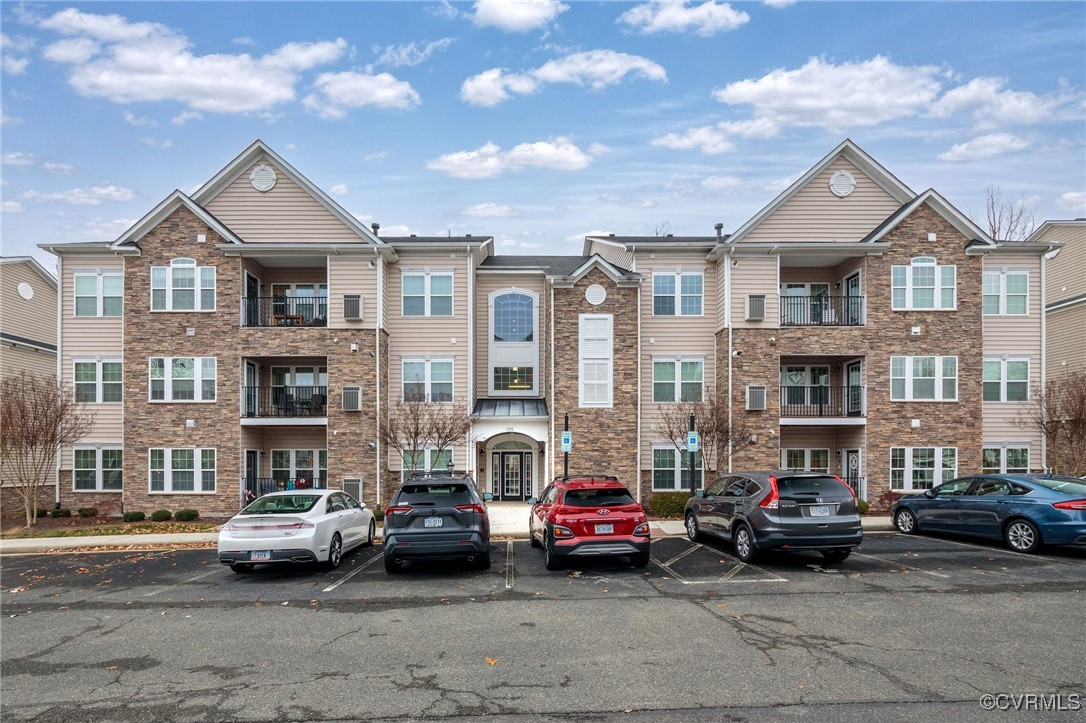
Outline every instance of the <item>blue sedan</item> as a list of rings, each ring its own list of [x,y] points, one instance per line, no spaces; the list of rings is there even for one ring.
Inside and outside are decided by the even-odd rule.
[[[931,531],[942,531],[1004,540],[1011,549],[1025,553],[1035,552],[1043,545],[1086,545],[1086,481],[1070,477],[1028,474],[986,474],[958,478],[921,494],[903,497],[894,506],[892,512],[894,524],[904,534]]]

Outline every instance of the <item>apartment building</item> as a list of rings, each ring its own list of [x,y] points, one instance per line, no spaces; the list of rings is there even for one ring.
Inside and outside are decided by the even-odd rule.
[[[234,512],[246,493],[299,480],[344,488],[372,504],[383,504],[412,467],[470,473],[500,500],[526,500],[566,467],[560,441],[566,423],[573,437],[568,472],[608,472],[630,482],[640,497],[688,488],[688,456],[661,433],[661,414],[678,401],[720,395],[751,432],[748,445],[708,468],[805,467],[841,474],[865,497],[929,488],[962,470],[1041,468],[1041,437],[1013,423],[1044,365],[1041,281],[1049,243],[997,243],[933,190],[915,194],[852,142],[846,140],[738,230],[699,237],[588,237],[580,256],[501,256],[488,236],[387,238],[360,223],[265,144],[257,140],[191,196],[177,190],[113,243],[50,245],[60,260],[60,370],[65,383],[83,384],[93,368],[98,422],[94,432],[60,459],[60,494],[83,505],[135,509],[194,507],[206,515]],[[423,450],[406,461],[377,441],[391,400],[420,395],[471,413],[472,430],[452,448]],[[107,389],[107,364],[123,368],[121,389]]]
[[[1029,238],[1027,242],[1039,244],[1060,244],[1061,248],[1049,257],[1044,285],[1046,332],[1046,378],[1053,379],[1070,372],[1086,372],[1086,217],[1072,220],[1053,220],[1044,222]]]

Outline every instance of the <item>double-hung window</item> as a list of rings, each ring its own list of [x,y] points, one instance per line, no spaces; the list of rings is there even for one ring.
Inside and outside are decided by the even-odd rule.
[[[453,398],[453,360],[404,360],[402,365],[403,373],[403,400],[409,401],[451,402]]]
[[[890,489],[897,491],[917,491],[930,489],[952,479],[957,476],[957,449],[953,447],[893,447],[890,451]]]
[[[1029,360],[999,359],[984,359],[983,364],[983,401],[1004,402],[1021,402],[1028,401],[1029,371]]]
[[[453,312],[452,296],[453,292],[453,273],[440,273],[428,272],[406,272],[402,274],[402,316],[452,316]]]
[[[151,271],[151,311],[213,311],[216,307],[216,268],[212,266],[197,266],[196,261],[188,258],[178,258],[171,261],[169,266],[152,266]]]
[[[998,271],[986,271],[983,275],[983,315],[1000,316],[1026,315],[1028,311],[1028,272],[1023,270],[1002,270]]]
[[[829,473],[829,449],[794,449],[782,449],[782,468],[790,470],[806,470],[825,473]]]
[[[216,448],[177,448],[173,449],[161,448],[151,448],[149,452],[149,491],[153,493],[212,493],[216,491]]]
[[[305,480],[314,485],[324,485],[327,477],[327,449],[273,449],[271,453],[271,464],[272,478],[280,489],[288,489],[290,481]]]
[[[667,403],[681,401],[701,402],[703,398],[703,367],[704,363],[702,359],[690,360],[679,359],[669,360],[653,359],[653,401],[657,403]]]
[[[73,491],[123,491],[123,451],[118,448],[82,448],[78,447],[73,450]]]
[[[415,474],[421,475],[426,474],[440,477],[451,473],[453,462],[452,450],[448,448],[439,451],[432,447],[424,449],[410,449],[404,451],[402,459],[402,476],[404,480]]]
[[[74,278],[74,314],[78,317],[121,317],[123,308],[123,275],[119,273],[75,273]]]
[[[215,357],[152,357],[149,361],[149,390],[150,400],[171,402],[182,401],[211,402],[216,400],[216,382],[217,366]]]
[[[613,314],[581,314],[579,318],[579,338],[580,388],[579,401],[581,407],[610,407],[612,403],[613,343]]]
[[[940,357],[930,356],[891,356],[891,401],[957,401],[957,357],[951,356]]]
[[[685,450],[679,450],[672,446],[668,447],[653,447],[653,466],[652,487],[653,491],[663,491],[686,490],[690,489],[690,453]],[[700,452],[694,452],[694,480],[695,488],[702,488],[702,460]]]
[[[75,401],[92,404],[103,403],[118,403],[123,401],[123,385],[122,362],[118,360],[83,360],[77,359],[74,364]]]
[[[956,265],[938,265],[934,257],[918,257],[913,259],[910,265],[892,265],[892,310],[952,310],[956,308]]]
[[[1027,446],[1019,447],[982,447],[982,473],[987,474],[1025,474],[1029,472],[1029,450]]]
[[[653,277],[653,316],[703,316],[703,296],[704,276],[702,272],[689,272],[676,271],[672,272],[654,272]]]

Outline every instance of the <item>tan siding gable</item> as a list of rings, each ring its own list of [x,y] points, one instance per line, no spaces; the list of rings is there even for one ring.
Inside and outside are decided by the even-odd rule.
[[[48,344],[56,344],[57,290],[28,264],[11,262],[0,265],[0,327],[6,333]],[[28,284],[34,293],[30,300],[23,298],[18,291],[19,284]]]
[[[762,222],[739,242],[858,242],[901,206],[896,200],[854,165],[844,159],[837,159]],[[829,190],[830,177],[839,170],[848,171],[856,181],[856,189],[848,196],[841,199]]]
[[[623,246],[598,240],[593,240],[590,243],[587,253],[590,255],[597,254],[609,262],[625,269],[630,269],[632,261],[632,253],[626,250]]]
[[[1047,378],[1053,378],[1064,373],[1077,372],[1086,372],[1086,301],[1078,305],[1050,312],[1046,318],[1046,336],[1047,340],[1046,373]]]
[[[1048,261],[1046,272],[1047,296],[1046,303],[1050,304],[1086,294],[1086,224],[1076,226],[1054,226],[1040,240],[1045,243],[1055,242],[1065,244],[1056,256]]]

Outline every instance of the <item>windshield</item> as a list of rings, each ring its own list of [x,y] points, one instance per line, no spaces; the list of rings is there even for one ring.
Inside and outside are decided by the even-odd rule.
[[[318,495],[310,495],[301,494],[297,495],[269,495],[259,498],[242,510],[239,514],[244,515],[269,514],[296,514],[306,512],[312,509],[317,502],[323,498]]]
[[[633,504],[634,500],[628,490],[624,488],[604,488],[600,489],[584,489],[566,490],[564,497],[564,503],[571,506],[594,507],[601,507]]]
[[[1086,495],[1086,481],[1075,478],[1067,477],[1056,477],[1035,477],[1031,479],[1033,483],[1064,494],[1073,495]]]

